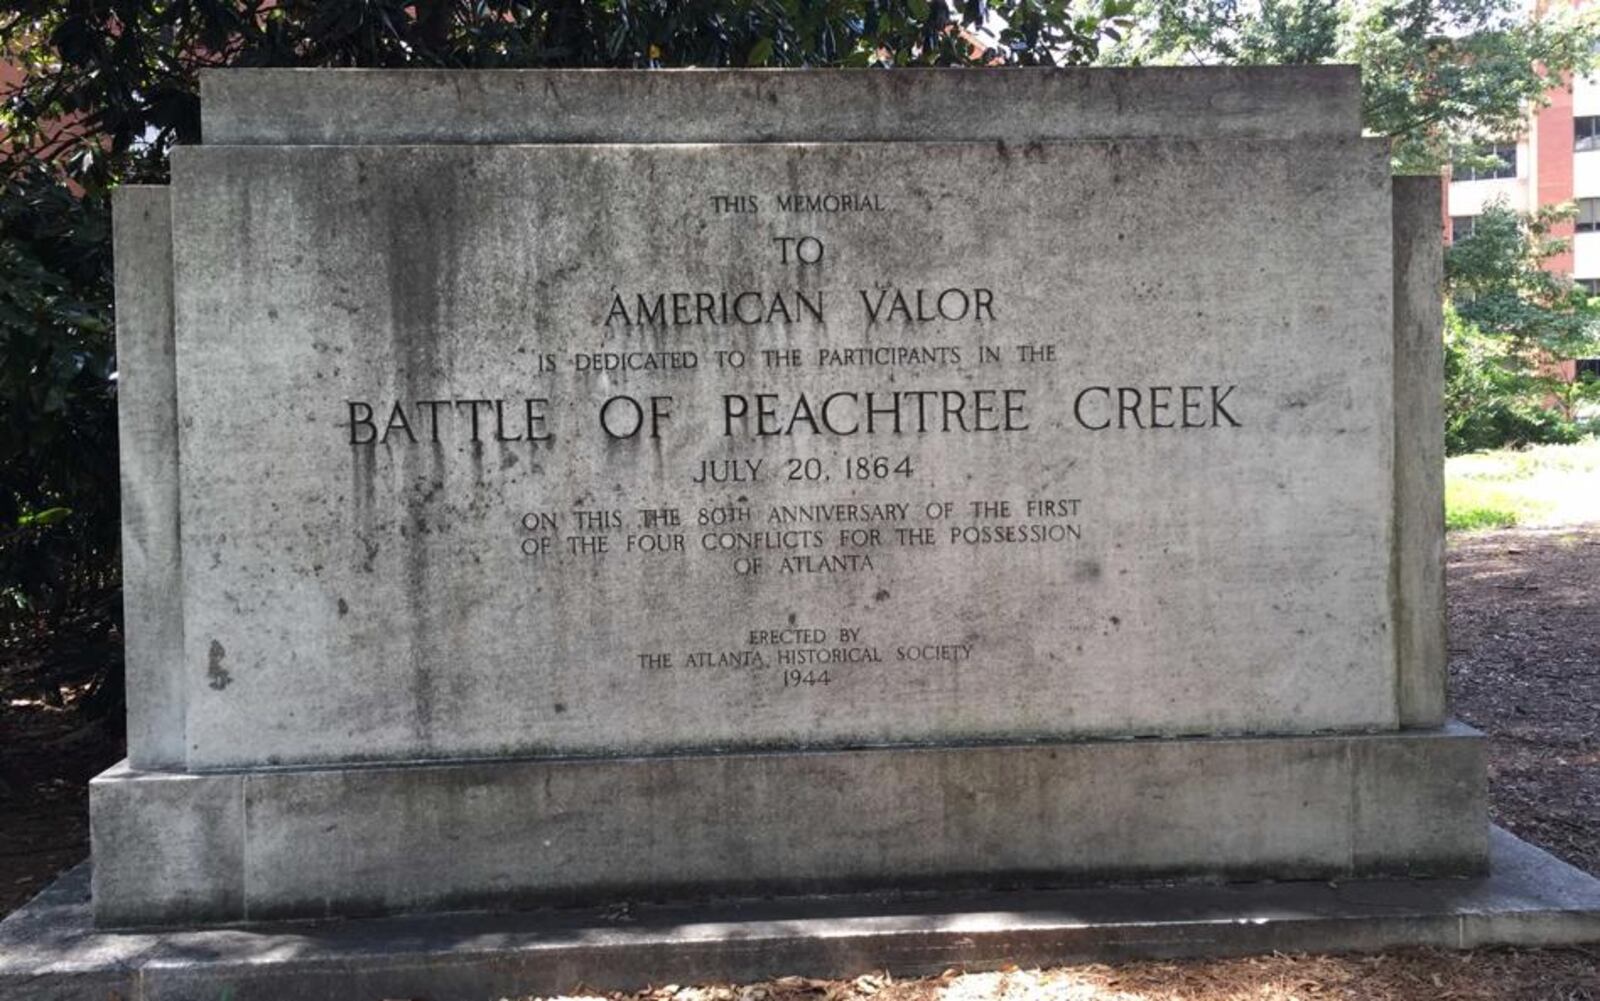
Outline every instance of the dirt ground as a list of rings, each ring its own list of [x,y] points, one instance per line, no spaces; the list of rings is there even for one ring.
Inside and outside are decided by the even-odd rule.
[[[1582,529],[1501,531],[1451,538],[1448,572],[1453,713],[1489,734],[1492,811],[1495,821],[1587,871],[1600,873],[1600,525]],[[1083,966],[896,981],[886,975],[846,981],[781,980],[758,984],[681,988],[677,985],[612,998],[616,1001],[926,1001],[1294,1001],[1335,998],[1369,1001],[1600,1001],[1600,948],[1538,951],[1495,950],[1461,953],[1421,950],[1374,956],[1274,956],[1249,959]],[[87,855],[86,780],[122,755],[119,738],[109,726],[86,722],[69,696],[56,707],[7,685],[13,669],[0,654],[0,916],[20,905],[59,872]]]
[[[1452,539],[1448,565],[1451,691],[1455,715],[1491,735],[1490,766],[1491,811],[1497,823],[1591,873],[1600,873],[1600,527],[1587,530],[1509,530]]]
[[[21,905],[62,872],[88,855],[87,782],[91,777],[123,757],[122,735],[107,721],[87,718],[71,693],[63,693],[62,704],[51,706],[17,678],[17,665],[0,658],[0,917]]]

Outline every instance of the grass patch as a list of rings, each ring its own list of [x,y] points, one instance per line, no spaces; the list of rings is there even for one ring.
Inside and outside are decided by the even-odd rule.
[[[1572,445],[1549,445],[1520,450],[1499,450],[1452,457],[1446,461],[1446,526],[1454,532],[1514,527],[1545,527],[1600,522],[1600,440],[1592,439]]]
[[[1447,531],[1455,532],[1460,531],[1471,532],[1515,527],[1520,523],[1517,512],[1512,510],[1476,507],[1474,508],[1447,508],[1446,525]]]

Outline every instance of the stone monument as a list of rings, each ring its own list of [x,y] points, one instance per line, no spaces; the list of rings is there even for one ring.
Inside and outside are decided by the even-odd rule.
[[[1472,873],[1484,865],[1486,826],[1480,741],[1444,720],[1437,422],[1438,340],[1396,290],[1395,210],[1385,142],[1360,137],[1355,72],[381,74],[289,71],[216,73],[204,80],[205,145],[175,150],[171,188],[125,191],[119,224],[132,703],[130,760],[93,784],[96,916],[113,925],[357,914],[662,895],[1165,876],[1337,878],[1376,872]],[[1401,281],[1439,257],[1431,239],[1398,264]]]
[[[214,72],[203,79],[204,144],[174,151],[171,185],[120,191],[116,215],[130,711],[128,760],[93,782],[93,918],[111,928],[845,892],[1041,887],[1161,878],[1221,881],[1482,875],[1489,861],[1482,738],[1445,717],[1442,589],[1438,182],[1391,179],[1386,143],[1361,136],[1356,70],[1334,69],[807,72]]]

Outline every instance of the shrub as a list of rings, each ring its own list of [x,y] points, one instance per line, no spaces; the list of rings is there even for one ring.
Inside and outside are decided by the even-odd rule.
[[[10,173],[0,191],[0,636],[31,655],[48,696],[63,684],[96,683],[117,663],[118,493],[108,200],[75,192],[42,165],[27,165]]]

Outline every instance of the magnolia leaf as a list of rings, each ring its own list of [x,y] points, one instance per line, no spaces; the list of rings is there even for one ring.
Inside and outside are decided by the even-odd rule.
[[[27,528],[40,528],[49,526],[63,521],[71,515],[71,509],[64,507],[52,507],[41,511],[23,514],[18,517],[18,527]]]

